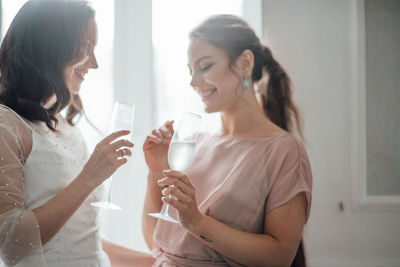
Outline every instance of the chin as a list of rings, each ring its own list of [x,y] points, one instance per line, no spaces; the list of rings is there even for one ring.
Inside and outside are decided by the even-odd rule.
[[[221,110],[216,107],[212,107],[206,106],[204,110],[206,113],[211,113],[220,112]]]
[[[73,95],[78,95],[79,93],[79,89],[77,90],[75,90],[70,93]]]
[[[74,85],[76,86],[72,86],[69,88],[70,94],[74,95],[78,95],[80,90],[80,85]]]
[[[79,93],[79,88],[78,90],[74,89],[71,90],[70,88],[69,93],[72,95],[78,95]]]

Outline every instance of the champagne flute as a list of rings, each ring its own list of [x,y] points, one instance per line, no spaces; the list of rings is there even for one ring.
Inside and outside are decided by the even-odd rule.
[[[172,169],[180,171],[184,171],[188,167],[191,162],[193,158],[195,149],[195,145],[197,138],[200,126],[201,116],[193,113],[187,112],[183,112],[178,126],[175,131],[170,144],[168,152],[168,161],[169,165]],[[157,213],[149,213],[148,215],[156,218],[165,220],[171,222],[178,223],[178,221],[170,216],[168,212],[169,208],[169,204],[164,204],[161,212]]]
[[[113,142],[123,139],[127,139],[132,140],[132,135],[134,119],[135,105],[116,101],[114,105],[109,129],[110,133],[122,130],[129,130],[131,131],[129,135],[121,137]],[[91,202],[91,205],[97,207],[101,208],[118,210],[122,209],[121,207],[111,201],[111,196],[113,180],[113,175],[109,179],[109,186],[104,201]]]

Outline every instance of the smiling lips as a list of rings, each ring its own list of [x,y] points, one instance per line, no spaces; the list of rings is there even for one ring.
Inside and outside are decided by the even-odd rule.
[[[211,96],[215,91],[216,93],[216,90],[218,89],[214,88],[210,90],[200,91],[199,92],[200,96],[202,97],[203,101],[207,101]]]
[[[87,72],[81,72],[77,70],[75,70],[75,73],[79,75],[82,80],[84,80],[84,76],[85,76]]]

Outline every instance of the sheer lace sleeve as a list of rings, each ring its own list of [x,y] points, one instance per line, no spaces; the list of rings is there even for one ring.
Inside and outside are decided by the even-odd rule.
[[[31,210],[26,210],[24,206],[23,170],[25,161],[30,152],[32,145],[32,133],[30,127],[14,112],[1,105],[0,106],[0,256],[2,261],[7,265],[12,266],[22,264],[29,257],[29,266],[47,266],[43,258],[40,236],[40,230],[35,216]]]

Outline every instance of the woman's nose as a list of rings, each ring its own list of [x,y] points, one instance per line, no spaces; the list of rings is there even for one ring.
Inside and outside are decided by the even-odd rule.
[[[191,78],[190,84],[195,90],[196,88],[197,87],[198,87],[200,83],[198,75],[197,75],[194,73]]]
[[[89,68],[97,69],[98,68],[98,64],[96,58],[94,54],[93,54],[91,55],[90,55],[87,63]]]

